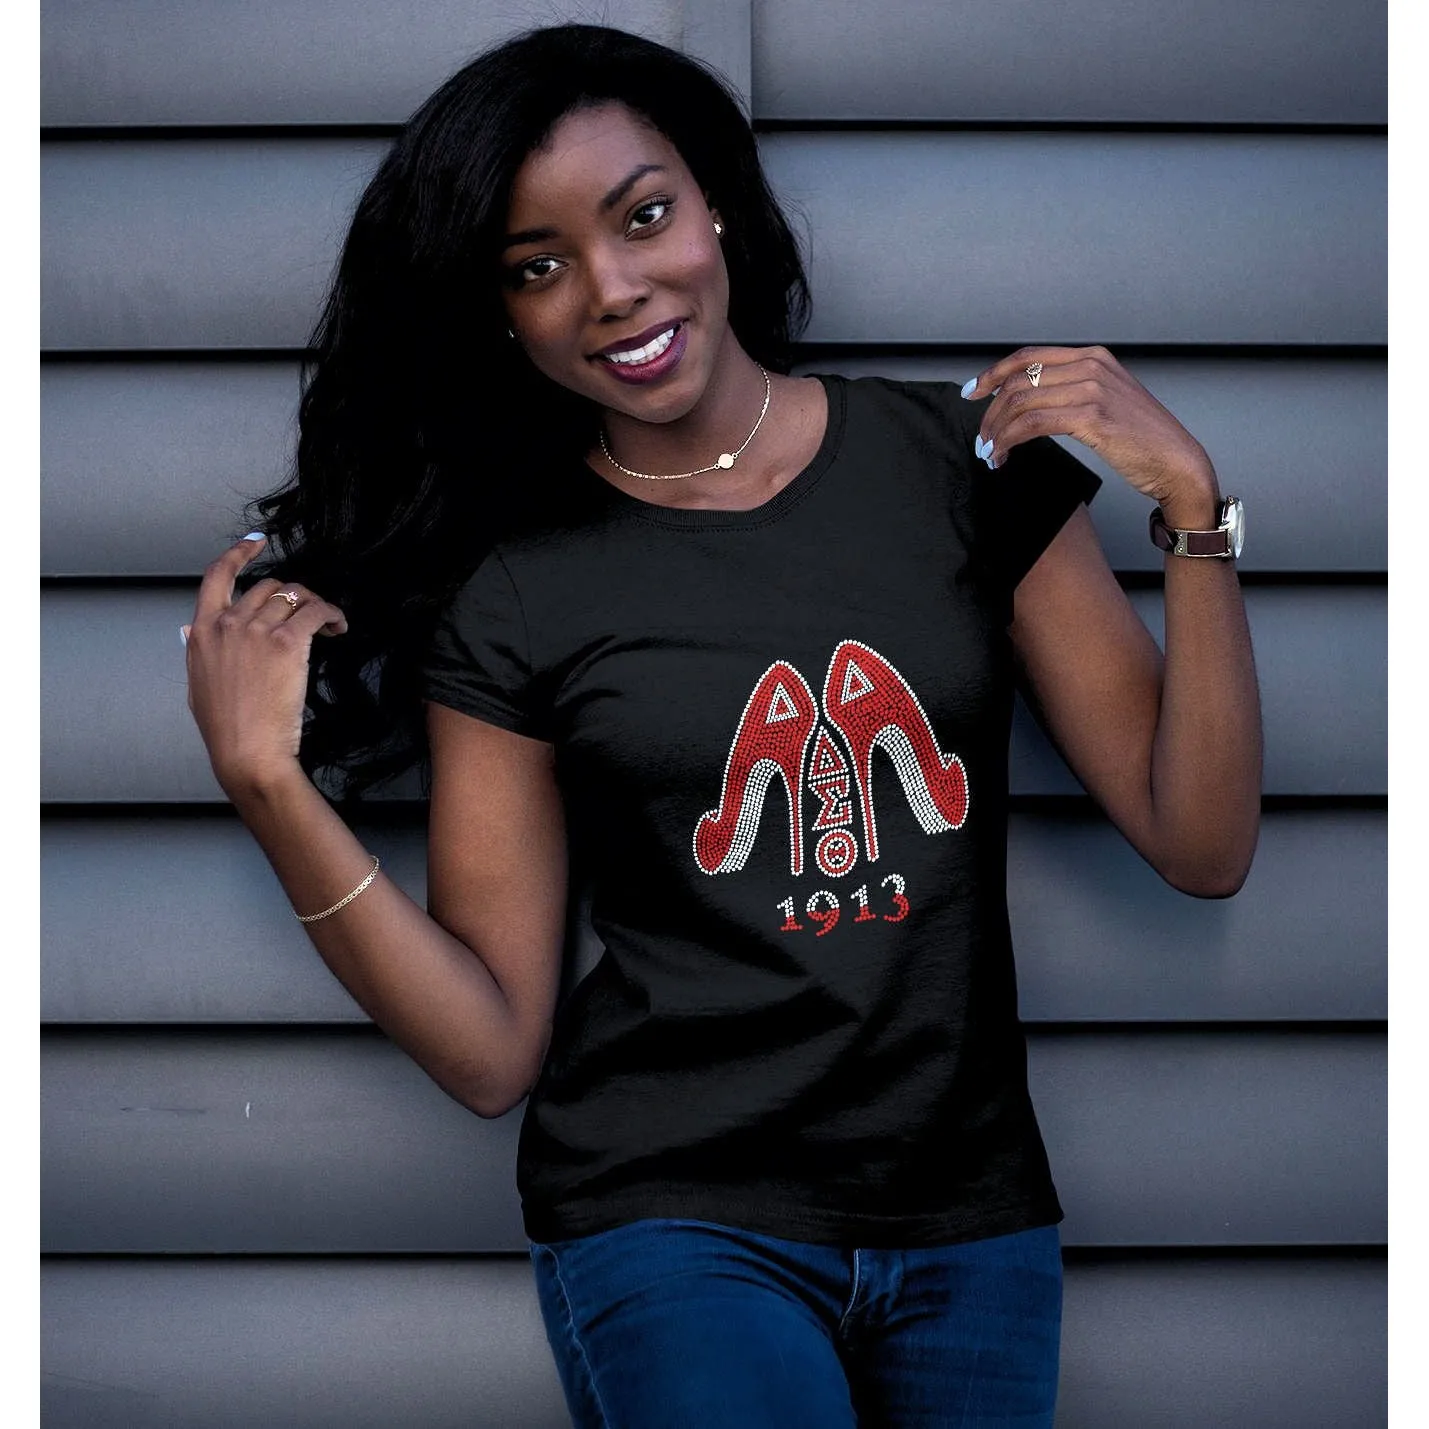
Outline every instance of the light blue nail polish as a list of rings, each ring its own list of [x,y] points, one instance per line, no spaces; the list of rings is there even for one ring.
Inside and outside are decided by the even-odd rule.
[[[966,382],[961,389],[961,396],[965,399],[970,398],[977,385],[978,378],[974,377]]]
[[[992,452],[994,443],[989,439],[985,439],[979,436],[975,446],[975,453],[980,458],[985,458]]]
[[[991,450],[989,447],[989,451],[985,454],[984,459],[989,469],[996,470],[996,464],[991,454]]]
[[[265,533],[261,531],[253,531],[246,534],[242,539],[245,541],[257,541],[266,539]]]

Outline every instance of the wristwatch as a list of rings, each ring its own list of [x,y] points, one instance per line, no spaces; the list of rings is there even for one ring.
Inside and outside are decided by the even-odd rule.
[[[1244,519],[1243,504],[1239,498],[1230,495],[1221,502],[1218,527],[1210,531],[1168,528],[1159,505],[1150,514],[1150,534],[1152,542],[1159,548],[1176,556],[1233,558],[1240,557],[1244,542]]]

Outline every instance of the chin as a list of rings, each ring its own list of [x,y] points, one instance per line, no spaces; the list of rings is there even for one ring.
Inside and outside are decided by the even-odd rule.
[[[654,425],[664,425],[678,421],[688,415],[696,406],[703,391],[703,385],[697,390],[688,390],[624,394],[614,394],[623,400],[608,400],[602,403],[603,410],[618,412],[633,419]]]
[[[699,362],[695,353],[687,352],[679,367],[665,378],[644,386],[614,378],[601,383],[599,393],[588,393],[604,408],[644,422],[663,425],[686,417],[699,403],[713,378],[713,364]]]

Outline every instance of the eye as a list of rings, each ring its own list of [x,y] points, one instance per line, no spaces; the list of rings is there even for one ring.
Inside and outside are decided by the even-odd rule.
[[[644,202],[632,211],[626,233],[636,233],[661,226],[669,218],[674,206],[674,199],[664,196],[656,196]]]
[[[539,256],[527,259],[507,270],[507,284],[513,288],[521,288],[551,276],[563,266],[560,260],[550,256]]]

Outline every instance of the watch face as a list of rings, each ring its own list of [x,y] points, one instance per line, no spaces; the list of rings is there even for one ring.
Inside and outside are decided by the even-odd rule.
[[[1232,557],[1239,557],[1243,548],[1245,527],[1243,505],[1238,498],[1228,497],[1225,502],[1225,509],[1222,523],[1227,531],[1228,544]]]

